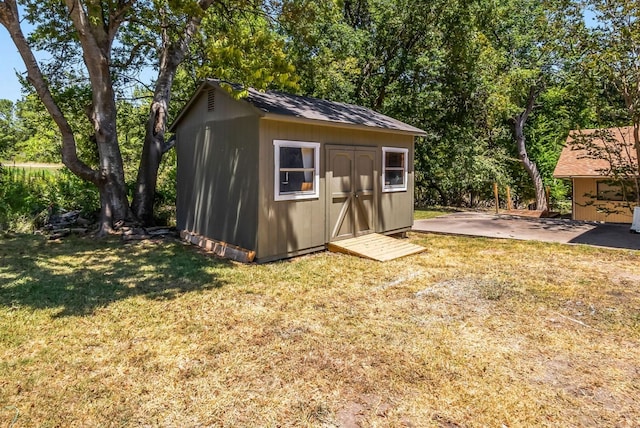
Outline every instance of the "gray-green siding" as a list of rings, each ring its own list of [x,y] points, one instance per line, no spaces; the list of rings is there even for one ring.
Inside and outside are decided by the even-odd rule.
[[[233,108],[238,105],[235,101],[227,99],[226,95],[216,96],[216,109],[207,114],[206,95],[192,105],[193,114],[186,116],[177,132],[178,175],[177,180],[177,225],[180,230],[185,230],[252,250],[256,250],[258,187],[259,187],[257,170],[258,158],[258,117],[250,111],[234,110],[229,114],[230,109],[223,105],[230,100]]]
[[[378,190],[377,217],[376,232],[383,233],[392,231],[409,229],[413,223],[413,136],[408,135],[331,126],[323,126],[261,119],[260,130],[260,181],[258,241],[257,257],[264,259],[282,258],[293,252],[324,247],[329,240],[329,227],[326,223],[326,189],[325,185],[326,155],[324,147],[328,145],[371,146],[377,148],[379,169],[377,173],[378,181],[381,181],[382,146],[409,148],[408,190],[404,192],[382,193]],[[274,201],[274,156],[273,141],[276,139],[316,142],[322,143],[320,155],[320,199],[293,201]]]
[[[325,175],[327,164],[326,145],[364,146],[375,148],[377,155],[375,214],[375,231],[381,233],[408,230],[413,224],[413,136],[384,131],[321,124],[297,123],[261,117],[257,110],[245,103],[237,101],[217,88],[214,111],[207,111],[207,94],[205,90],[193,101],[176,128],[178,164],[177,191],[177,228],[256,251],[256,261],[269,261],[324,248],[329,241],[331,225],[328,225]],[[320,156],[320,190],[318,199],[279,201],[274,200],[274,140],[289,140],[321,143]],[[383,146],[405,148],[409,149],[408,191],[387,193],[381,192]]]

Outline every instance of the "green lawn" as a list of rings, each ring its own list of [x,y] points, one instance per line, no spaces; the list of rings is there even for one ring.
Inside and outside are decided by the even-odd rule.
[[[451,209],[439,208],[414,208],[414,219],[417,220],[428,219],[438,217],[449,214],[456,211]]]
[[[74,238],[56,243],[37,236],[0,237],[0,426],[134,426],[325,427],[348,426],[386,427],[523,426],[635,426],[639,420],[640,372],[640,252],[518,241],[410,234],[410,241],[428,248],[424,254],[382,263],[326,252],[266,265],[244,265],[216,259],[180,242],[122,244],[117,238],[97,240]]]

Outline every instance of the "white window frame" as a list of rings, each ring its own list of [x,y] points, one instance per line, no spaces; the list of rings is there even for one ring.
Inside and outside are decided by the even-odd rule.
[[[296,200],[315,199],[319,198],[319,186],[320,182],[319,178],[320,154],[320,143],[314,142],[283,140],[274,140],[274,201]],[[309,191],[301,191],[280,193],[280,147],[303,148],[311,148],[315,151],[313,152],[314,160],[314,166],[313,189]]]
[[[382,147],[382,175],[381,180],[382,188],[382,192],[396,192],[407,191],[408,187],[408,159],[409,149],[405,148],[393,147]],[[404,176],[403,185],[385,185],[386,170],[400,170],[401,168],[404,172]],[[386,153],[400,153],[404,154],[404,164],[402,168],[396,167],[388,168],[386,165]]]

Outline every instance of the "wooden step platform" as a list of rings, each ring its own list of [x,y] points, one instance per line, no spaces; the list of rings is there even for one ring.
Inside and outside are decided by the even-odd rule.
[[[367,258],[383,262],[392,260],[409,255],[421,253],[426,250],[426,248],[398,239],[376,233],[372,233],[358,237],[328,243],[328,249],[333,252],[338,252]]]

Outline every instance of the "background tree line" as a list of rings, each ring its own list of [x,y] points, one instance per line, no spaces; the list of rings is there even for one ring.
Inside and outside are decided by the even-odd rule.
[[[416,143],[416,196],[418,204],[475,206],[491,199],[491,182],[509,185],[518,202],[545,209],[544,187],[550,186],[553,201],[562,201],[568,193],[567,184],[552,178],[552,171],[570,129],[638,124],[640,81],[638,8],[633,1],[569,0],[335,0],[331,1],[303,0],[181,0],[125,1],[71,0],[48,2],[0,0],[0,21],[12,37],[28,68],[24,81],[25,97],[16,103],[0,100],[0,158],[39,161],[62,161],[73,174],[94,185],[99,194],[101,230],[105,232],[127,220],[151,225],[159,203],[172,203],[175,158],[166,126],[194,91],[200,78],[215,77],[263,89],[276,89],[367,106],[424,129],[428,134]],[[32,53],[36,50],[49,52],[50,60],[38,63]],[[33,27],[27,35],[21,25],[26,21]]]

